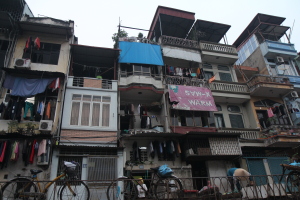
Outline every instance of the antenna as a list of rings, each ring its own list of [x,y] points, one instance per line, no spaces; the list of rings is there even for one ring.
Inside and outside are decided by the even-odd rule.
[[[293,29],[295,21],[295,18],[293,24],[293,25],[290,31],[289,36],[289,41],[291,41],[291,36]]]

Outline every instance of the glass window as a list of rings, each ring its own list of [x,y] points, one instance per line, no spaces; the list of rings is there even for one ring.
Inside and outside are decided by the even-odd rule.
[[[233,114],[229,114],[230,121],[231,123],[231,127],[234,128],[244,128],[244,124],[243,122],[242,115]]]
[[[34,47],[27,49],[23,54],[23,58],[27,58],[31,59],[31,62],[36,63],[50,64],[57,65],[59,57],[61,46],[60,44],[56,44],[40,42],[40,48],[38,49]]]
[[[203,68],[208,69],[212,69],[212,65],[208,63],[204,63],[203,66]]]
[[[220,80],[223,81],[232,82],[232,78],[230,73],[223,73],[219,72]]]
[[[218,65],[218,70],[229,71],[229,67],[227,66]]]
[[[111,97],[107,96],[101,96],[83,95],[73,94],[72,99],[70,125],[83,126],[103,126],[107,127],[111,124],[109,124],[110,118],[110,107]],[[82,101],[81,99],[82,96]]]
[[[230,105],[227,107],[228,111],[233,112],[240,112],[240,110],[239,106],[234,105]]]
[[[222,111],[222,107],[218,104],[216,104],[216,107],[218,111]]]
[[[209,71],[204,71],[205,79],[207,79],[207,80],[213,76],[214,75],[213,72]]]
[[[224,114],[214,114],[215,120],[216,128],[224,128],[225,126],[223,115]]]

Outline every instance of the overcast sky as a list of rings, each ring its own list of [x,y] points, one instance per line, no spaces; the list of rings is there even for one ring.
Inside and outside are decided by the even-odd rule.
[[[195,13],[195,19],[199,19],[226,24],[232,25],[226,35],[229,45],[233,43],[254,17],[258,13],[273,15],[286,18],[282,25],[291,27],[287,32],[289,35],[292,28],[291,38],[291,43],[295,44],[296,51],[300,52],[300,0],[153,0],[149,1],[143,0],[86,0],[82,1],[76,0],[25,0],[36,18],[41,15],[62,20],[73,20],[75,23],[75,34],[78,38],[79,44],[92,46],[113,48],[112,34],[117,32],[120,18],[121,25],[143,29],[149,29],[156,10],[159,5],[178,9]],[[125,29],[129,34],[129,36],[136,36],[141,32],[147,37],[147,31],[138,31],[130,29]],[[288,42],[284,36],[283,42]]]

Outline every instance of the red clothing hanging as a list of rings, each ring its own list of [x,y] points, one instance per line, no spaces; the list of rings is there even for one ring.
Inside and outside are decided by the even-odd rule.
[[[36,47],[39,51],[40,47],[40,39],[37,37],[34,42],[35,49]]]

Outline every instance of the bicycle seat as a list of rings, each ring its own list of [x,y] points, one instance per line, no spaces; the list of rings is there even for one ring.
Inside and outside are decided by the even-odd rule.
[[[32,169],[30,170],[31,174],[36,175],[44,171],[40,170]]]

